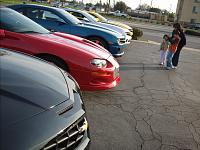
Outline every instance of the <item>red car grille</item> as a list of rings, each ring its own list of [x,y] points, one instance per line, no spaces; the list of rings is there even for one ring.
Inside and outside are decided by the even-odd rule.
[[[54,138],[47,143],[41,150],[72,150],[76,148],[80,143],[86,131],[80,130],[83,126],[85,122],[85,118],[83,117],[82,117],[61,133],[59,134]]]

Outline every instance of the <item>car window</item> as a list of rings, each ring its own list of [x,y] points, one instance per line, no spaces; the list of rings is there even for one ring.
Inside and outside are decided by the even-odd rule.
[[[34,18],[40,19],[52,21],[62,22],[65,23],[65,21],[57,15],[54,13],[50,11],[39,9],[28,9],[27,11],[27,15],[29,18],[36,19]]]
[[[25,15],[25,11],[27,10],[23,9],[19,8],[21,9],[17,9],[18,12],[24,15]]]
[[[70,13],[78,18],[82,18],[82,19],[86,17],[81,14],[77,12],[70,12]]]
[[[11,9],[4,7],[6,8],[0,8],[0,15],[1,13],[0,20],[0,24],[1,24],[0,28],[3,29],[13,32],[24,33],[35,33],[46,34],[50,33],[50,32],[41,26],[30,19],[19,13]]]

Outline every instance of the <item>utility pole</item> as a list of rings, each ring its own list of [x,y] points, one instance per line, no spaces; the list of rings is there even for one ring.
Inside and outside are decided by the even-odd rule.
[[[108,0],[108,12],[110,12],[110,0]]]
[[[151,0],[151,7],[152,9],[152,4],[153,0]]]

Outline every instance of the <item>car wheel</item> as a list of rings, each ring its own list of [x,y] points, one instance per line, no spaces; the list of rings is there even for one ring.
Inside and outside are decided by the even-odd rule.
[[[108,49],[108,45],[106,41],[101,38],[97,37],[89,37],[88,40],[89,40],[97,44],[98,44],[106,49]]]
[[[44,56],[39,56],[39,58],[43,59],[54,64],[60,68],[68,72],[69,72],[69,69],[66,64],[63,60],[55,56],[47,55],[42,55]]]

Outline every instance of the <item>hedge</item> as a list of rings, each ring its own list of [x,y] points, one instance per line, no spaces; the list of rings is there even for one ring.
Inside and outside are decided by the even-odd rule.
[[[133,40],[137,40],[141,37],[143,36],[143,31],[137,28],[133,28],[133,33],[132,38]]]
[[[186,29],[185,32],[185,34],[189,35],[200,36],[200,32],[195,30],[190,29]]]

